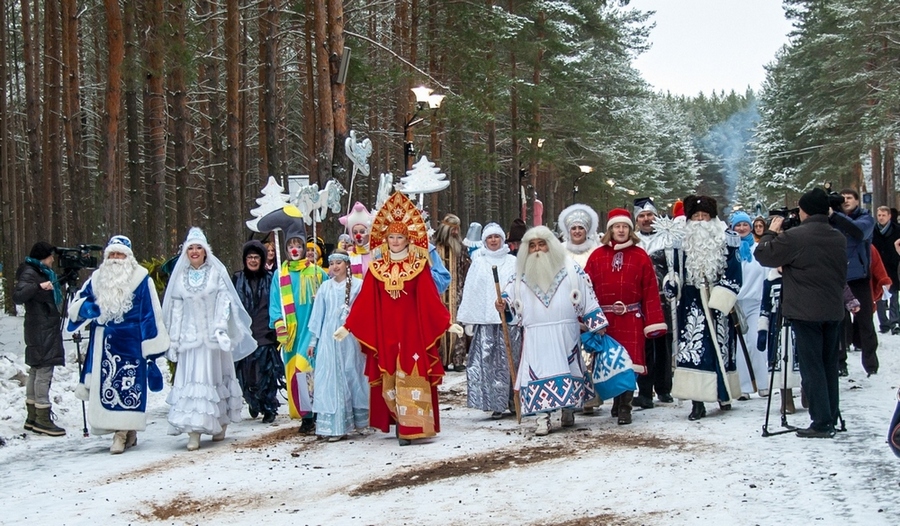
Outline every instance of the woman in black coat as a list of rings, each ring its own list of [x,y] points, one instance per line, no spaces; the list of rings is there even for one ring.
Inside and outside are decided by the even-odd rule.
[[[41,241],[33,246],[29,255],[16,271],[16,284],[13,296],[14,303],[25,306],[24,337],[26,345],[25,362],[30,367],[26,387],[26,402],[27,416],[24,429],[52,436],[65,436],[65,430],[55,425],[51,419],[51,406],[49,392],[54,366],[64,366],[65,360],[61,332],[61,316],[62,294],[55,272],[51,269],[54,259],[54,247],[48,243]]]

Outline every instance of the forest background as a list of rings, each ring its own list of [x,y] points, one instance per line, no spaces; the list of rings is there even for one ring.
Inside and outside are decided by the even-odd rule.
[[[765,214],[771,207],[792,206],[803,191],[826,182],[871,194],[872,205],[897,205],[894,189],[900,102],[900,2],[885,0],[784,0],[784,8],[795,29],[788,44],[771,60],[763,90],[682,96],[653,92],[632,63],[647,48],[652,28],[650,13],[631,8],[627,0],[3,0],[0,18],[0,258],[8,276],[39,238],[61,246],[103,242],[115,233],[131,236],[140,260],[171,256],[191,224],[204,227],[217,254],[230,266],[239,267],[239,248],[250,234],[243,224],[270,175],[288,188],[287,175],[306,174],[321,187],[331,178],[350,188],[350,166],[342,147],[351,130],[372,141],[371,175],[355,179],[352,198],[373,206],[379,173],[392,173],[396,183],[408,164],[425,154],[449,177],[451,188],[425,201],[433,217],[455,212],[464,221],[509,223],[523,212],[532,224],[535,197],[543,203],[542,223],[553,225],[560,209],[577,200],[602,211],[651,195],[662,210],[692,191],[712,195],[724,206]],[[423,84],[445,97],[439,109],[419,108],[410,89]],[[321,226],[325,239],[337,237],[333,220]]]

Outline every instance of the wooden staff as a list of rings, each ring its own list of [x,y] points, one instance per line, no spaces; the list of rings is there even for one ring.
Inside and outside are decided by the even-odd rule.
[[[512,353],[508,327],[504,313],[499,313],[501,321],[510,376],[510,381],[513,388],[514,401],[517,423],[521,424],[521,402],[519,396],[519,390],[515,388],[516,374],[514,361]],[[492,270],[495,286],[496,295],[498,301],[502,301],[500,285],[499,284],[499,278],[497,266],[492,266]]]

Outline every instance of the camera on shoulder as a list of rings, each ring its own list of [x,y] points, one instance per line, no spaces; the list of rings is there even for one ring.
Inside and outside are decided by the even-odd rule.
[[[802,224],[799,215],[799,207],[788,209],[786,206],[778,209],[769,210],[769,217],[767,222],[767,226],[772,224],[771,223],[772,218],[776,216],[783,218],[782,231],[785,231],[793,227]]]
[[[99,245],[89,244],[79,244],[75,248],[57,247],[55,250],[58,260],[58,266],[65,270],[79,270],[84,268],[93,269],[98,267],[99,257],[93,253],[99,253],[103,251],[103,247]]]

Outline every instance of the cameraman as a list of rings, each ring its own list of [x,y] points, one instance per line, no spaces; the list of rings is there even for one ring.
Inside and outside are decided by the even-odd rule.
[[[870,281],[871,247],[875,225],[875,220],[868,211],[860,207],[859,193],[852,189],[843,189],[840,197],[834,195],[830,203],[835,213],[831,216],[831,223],[846,237],[847,284],[860,303],[860,311],[853,316],[852,323],[848,312],[845,319],[845,331],[853,335],[852,340],[858,344],[862,352],[862,365],[868,375],[877,374],[879,364],[876,354],[878,343],[873,316],[873,299]],[[840,376],[847,376],[846,351],[851,339],[845,334],[848,345],[844,345],[840,361]]]
[[[52,422],[49,392],[54,366],[65,366],[65,360],[61,331],[61,306],[63,301],[62,292],[53,268],[55,246],[40,240],[32,248],[29,255],[16,271],[16,282],[13,298],[14,303],[25,306],[24,334],[25,344],[25,361],[29,368],[26,390],[26,403],[27,415],[24,429],[51,436],[64,436],[66,432]]]
[[[829,198],[823,189],[815,188],[799,199],[801,225],[782,233],[783,217],[773,216],[770,226],[760,239],[754,254],[759,263],[767,267],[782,267],[783,281],[782,307],[784,317],[789,320],[793,328],[803,390],[807,396],[809,411],[812,422],[808,428],[797,430],[798,437],[831,438],[839,415],[838,368],[838,341],[841,321],[844,316],[843,290],[847,275],[846,251],[847,243],[843,235],[829,225]]]

